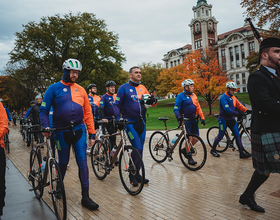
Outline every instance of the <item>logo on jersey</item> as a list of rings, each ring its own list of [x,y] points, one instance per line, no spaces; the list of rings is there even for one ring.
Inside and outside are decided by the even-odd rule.
[[[78,93],[77,87],[76,89],[75,87],[75,92]]]
[[[139,95],[131,95],[131,99],[135,102],[141,102],[141,101],[138,96]]]
[[[130,92],[133,92],[132,88],[131,90],[130,88]]]
[[[116,100],[119,101],[120,101],[120,97],[116,97]]]
[[[67,92],[67,88],[64,88],[63,91],[66,92]]]
[[[41,106],[45,107],[46,106],[46,102],[42,102]]]

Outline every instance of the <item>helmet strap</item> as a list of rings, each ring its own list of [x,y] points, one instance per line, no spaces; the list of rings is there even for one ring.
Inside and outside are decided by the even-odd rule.
[[[186,95],[190,95],[193,94],[189,91],[185,89],[187,87],[189,90],[189,86],[187,86],[184,88],[184,92]]]

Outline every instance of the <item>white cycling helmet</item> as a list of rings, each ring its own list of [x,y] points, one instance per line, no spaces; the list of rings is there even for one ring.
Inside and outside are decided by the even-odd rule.
[[[82,69],[82,64],[76,59],[71,58],[69,59],[64,61],[63,66],[62,64],[62,69],[72,70],[76,70],[81,71]]]
[[[185,79],[187,80],[184,80],[181,84],[183,88],[186,86],[190,85],[194,85],[194,81],[190,79]]]
[[[36,96],[35,99],[36,101],[38,98],[42,99],[42,96],[40,94]]]
[[[146,104],[147,100],[149,100],[151,96],[152,95],[147,94],[143,94],[142,97],[143,102],[144,100],[144,106],[146,109],[151,107],[153,105],[150,105]]]
[[[3,100],[4,99],[0,98],[0,102],[3,102]]]
[[[227,88],[233,89],[237,89],[238,88],[236,83],[234,82],[227,82],[226,85]]]

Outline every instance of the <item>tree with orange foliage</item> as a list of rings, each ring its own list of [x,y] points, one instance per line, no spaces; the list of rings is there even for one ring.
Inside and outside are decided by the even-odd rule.
[[[180,64],[176,66],[169,69],[163,69],[163,70],[157,78],[158,85],[156,87],[158,97],[159,96],[164,96],[170,93],[177,94],[178,94],[182,91],[179,91],[176,85],[176,81],[180,79],[179,74],[179,73],[184,71],[185,67],[183,64]]]
[[[219,65],[217,57],[215,52],[211,47],[210,49],[206,49],[202,51],[196,50],[185,56],[185,59],[183,63],[184,68],[182,72],[178,73],[179,80],[178,78],[175,83],[178,89],[183,90],[181,86],[181,82],[187,78],[191,78],[195,83],[195,93],[200,96],[201,96],[207,101],[209,109],[209,114],[212,114],[211,106],[215,100],[217,100],[218,96],[225,90],[225,84],[227,80],[226,75],[223,71]]]

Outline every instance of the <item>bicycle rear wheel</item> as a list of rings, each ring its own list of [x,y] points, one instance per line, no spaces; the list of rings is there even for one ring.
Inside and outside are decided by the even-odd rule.
[[[44,188],[42,186],[42,174],[40,164],[41,166],[41,157],[34,148],[33,150],[32,148],[30,155],[30,165],[29,176],[28,178],[30,182],[31,180],[33,190],[34,190],[35,195],[38,199],[42,197]]]
[[[185,147],[185,138],[183,137],[180,143],[179,150],[179,155],[182,162],[185,167],[192,171],[195,171],[201,169],[204,165],[206,161],[207,157],[207,152],[206,147],[203,141],[199,136],[192,134],[187,134],[188,144],[188,145],[190,149],[190,155],[186,158],[182,152],[182,148],[183,150]],[[198,140],[197,141],[194,145],[190,143],[190,141],[192,138],[196,138]],[[197,163],[192,165],[191,165],[189,161],[191,158]]]
[[[168,142],[165,136],[162,132],[158,131],[155,131],[151,136],[149,140],[149,149],[151,156],[157,163],[161,163],[165,161],[167,159],[167,155],[166,151],[168,146]]]
[[[249,135],[247,135],[247,133],[243,130],[240,135],[242,144],[246,152],[251,153],[251,131],[250,127],[247,127],[246,130],[248,131]]]
[[[119,172],[121,181],[124,187],[129,194],[134,196],[138,194],[142,191],[144,185],[145,175],[145,171],[143,162],[140,153],[133,146],[127,145],[129,146],[124,146],[124,152],[121,150],[119,158]],[[139,183],[133,186],[131,183],[131,178],[135,178],[137,181]]]
[[[93,170],[96,176],[99,180],[103,180],[107,175],[107,173],[106,169],[109,164],[108,165],[108,160],[107,151],[109,146],[105,146],[107,145],[107,141],[103,142],[97,140],[91,149],[91,162]]]
[[[67,213],[66,198],[64,186],[62,176],[59,167],[57,163],[53,158],[50,162],[50,188],[51,192],[50,192],[52,199],[54,210],[54,212],[58,220],[66,220]]]
[[[210,128],[209,128],[207,132],[207,141],[210,147],[212,148],[215,140],[219,133],[219,128],[218,126],[214,126]],[[221,153],[227,150],[229,146],[228,144],[227,133],[226,131],[226,133],[222,139],[221,140],[216,147],[216,151]]]

